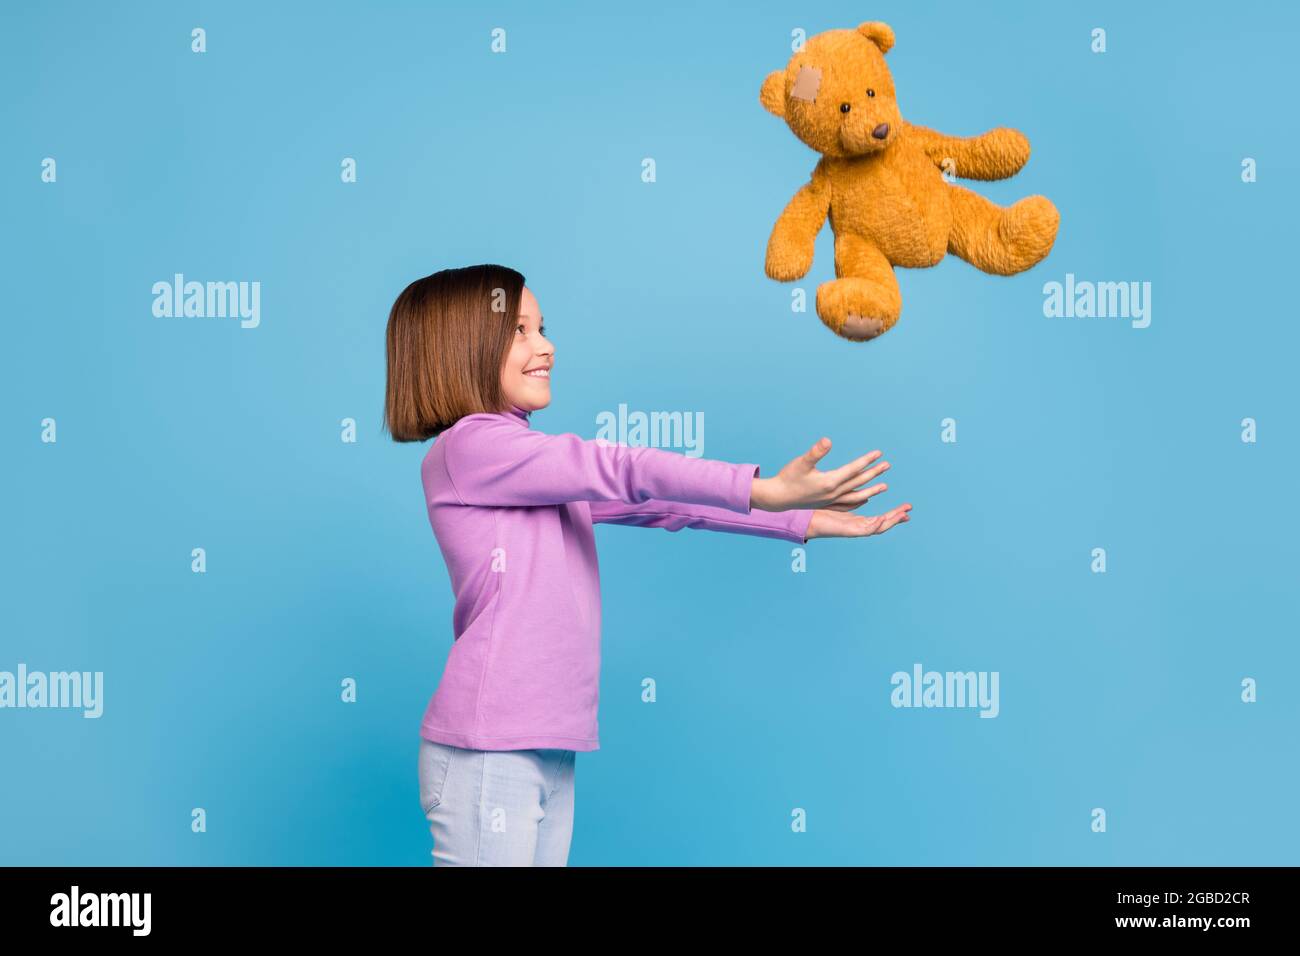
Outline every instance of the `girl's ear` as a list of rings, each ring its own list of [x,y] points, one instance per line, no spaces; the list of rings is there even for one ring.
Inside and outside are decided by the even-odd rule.
[[[894,45],[895,37],[891,27],[882,22],[871,21],[862,23],[857,27],[857,31],[875,43],[879,48],[882,54],[887,53]]]
[[[768,74],[762,85],[760,93],[760,102],[769,112],[778,117],[785,118],[785,99],[784,92],[785,70],[779,70]]]

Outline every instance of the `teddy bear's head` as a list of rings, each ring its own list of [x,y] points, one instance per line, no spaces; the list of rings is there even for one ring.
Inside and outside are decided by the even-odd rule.
[[[802,50],[792,57],[785,69],[769,74],[761,87],[760,100],[766,109],[785,120],[794,134],[811,148],[828,157],[853,157],[883,150],[896,140],[902,126],[892,78],[883,56],[894,45],[893,29],[881,22],[865,22],[855,30],[830,30],[808,39]]]

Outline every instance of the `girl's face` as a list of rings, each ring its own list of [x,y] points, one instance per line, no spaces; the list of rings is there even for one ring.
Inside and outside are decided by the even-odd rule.
[[[506,356],[501,375],[502,390],[507,400],[521,409],[532,411],[546,407],[551,400],[550,383],[550,372],[554,362],[554,347],[544,336],[540,307],[530,290],[525,286],[522,291],[519,317],[512,346]]]

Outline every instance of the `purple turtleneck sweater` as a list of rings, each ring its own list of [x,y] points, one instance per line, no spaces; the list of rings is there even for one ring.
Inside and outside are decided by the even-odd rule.
[[[599,522],[668,529],[697,528],[804,542],[813,511],[802,509],[774,513],[750,510],[751,485],[759,466],[695,458],[655,448],[622,446],[569,433],[550,435],[531,429],[528,412],[513,406],[509,412],[469,414],[438,436],[423,459],[421,470],[430,523],[449,572],[454,597],[453,641],[442,678],[422,719],[421,736],[434,741],[479,750],[550,748],[586,751],[597,750],[601,624],[599,574],[593,524]]]

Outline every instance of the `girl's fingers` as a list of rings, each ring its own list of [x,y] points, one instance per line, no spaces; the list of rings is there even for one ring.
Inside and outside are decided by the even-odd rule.
[[[861,490],[868,483],[877,478],[892,467],[889,462],[880,462],[849,481],[837,487],[834,494],[838,495],[853,491]]]
[[[843,482],[835,490],[835,494],[842,494],[848,491],[859,489],[864,485],[878,477],[891,467],[890,462],[882,461]]]
[[[907,522],[910,517],[911,504],[904,504],[882,515],[874,516],[861,516],[845,514],[833,509],[818,509],[816,537],[859,537],[880,534],[899,524]]]
[[[822,437],[805,453],[796,460],[810,469],[815,469],[817,463],[829,453],[832,444],[829,438]]]
[[[898,514],[889,517],[883,522],[879,533],[882,533],[901,523],[905,518],[905,514]]]
[[[848,491],[835,498],[827,507],[834,508],[838,510],[853,510],[865,503],[872,497],[886,490],[888,485],[882,482],[869,488],[853,491]]]
[[[879,449],[865,454],[843,466],[823,472],[837,487],[851,480],[858,475],[883,454]]]
[[[908,520],[910,508],[910,505],[903,505],[874,520],[878,521],[878,528],[873,533],[877,534],[885,532],[898,524]]]

